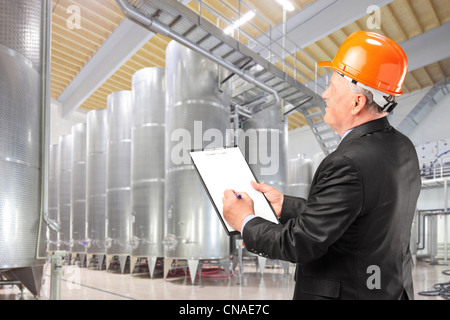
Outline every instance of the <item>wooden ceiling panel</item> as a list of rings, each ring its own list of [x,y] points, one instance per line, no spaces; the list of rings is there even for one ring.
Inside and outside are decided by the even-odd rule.
[[[443,71],[438,62],[436,62],[425,67],[425,71],[426,70],[429,77],[430,77],[433,84],[433,85],[442,79],[445,78],[445,75]]]
[[[414,78],[417,82],[419,86],[421,89],[424,88],[433,86],[434,83],[427,71],[426,68],[421,68],[411,72],[414,76]]]
[[[71,41],[72,35],[77,35],[83,37],[86,41],[91,41],[94,46],[98,44],[103,42],[110,34],[110,32],[104,28],[98,27],[93,23],[87,20],[82,19],[80,26],[82,28],[76,30],[76,32],[70,32],[75,29],[70,29],[67,25],[67,21],[70,15],[66,14],[64,16],[60,15],[63,13],[55,13],[60,10],[54,12],[52,17],[53,27],[60,29],[57,31],[56,29],[52,31],[63,36]],[[79,17],[82,17],[81,12]]]
[[[445,75],[445,77],[449,77],[450,75],[450,57],[439,62],[438,63],[440,67],[443,71]]]
[[[374,30],[381,33],[397,42],[407,41],[408,37],[404,29],[397,18],[396,15],[389,4],[381,9],[381,13],[380,30]]]
[[[288,121],[288,129],[291,130],[307,125],[308,125],[307,121],[303,114],[302,114],[298,112],[290,115],[289,114]]]
[[[429,0],[414,0],[410,1],[410,5],[415,15],[421,26],[422,31],[424,32],[433,28],[441,26],[439,19],[433,6]]]
[[[82,18],[81,23],[81,27],[87,28],[90,26],[95,26],[95,29],[90,29],[94,31],[99,28],[102,28],[107,31],[112,30],[124,19],[124,15],[120,9],[116,4],[114,0],[60,0],[54,12],[62,12],[62,16],[70,16],[70,13],[66,13],[69,6],[76,6],[80,8],[80,14]],[[86,27],[83,23],[87,23]]]
[[[75,1],[71,0],[52,0],[52,43],[51,72],[52,76],[51,83],[51,97],[57,99],[64,90],[92,56],[100,47],[122,20],[124,16],[113,0],[79,0]],[[75,16],[79,13],[80,28],[69,24],[76,21]],[[72,11],[78,8],[78,12]]]
[[[447,0],[425,0],[430,2],[439,20],[440,24],[441,25],[449,21],[450,21],[450,8],[449,1]]]

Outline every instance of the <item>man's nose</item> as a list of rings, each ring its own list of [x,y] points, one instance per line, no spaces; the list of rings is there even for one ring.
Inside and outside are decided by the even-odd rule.
[[[327,100],[328,92],[328,88],[323,92],[322,97],[324,100]]]

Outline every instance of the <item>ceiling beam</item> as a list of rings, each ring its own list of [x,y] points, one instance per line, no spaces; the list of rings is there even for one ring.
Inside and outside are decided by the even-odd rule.
[[[349,1],[325,0],[318,0],[309,4],[302,9],[291,16],[287,22],[287,36],[289,40],[286,44],[286,50],[292,53],[294,50],[294,43],[298,48],[304,48],[317,41],[361,18],[368,14],[368,8],[375,5],[381,8],[394,1],[392,0],[371,0]],[[272,42],[278,43],[278,46],[273,46],[273,51],[280,57],[285,57],[281,50],[283,23],[281,21],[272,31]],[[264,57],[268,57],[268,51],[260,45],[252,49],[260,54]],[[260,37],[256,40],[268,48],[269,44],[268,33]]]
[[[404,42],[399,43],[406,53],[408,57],[408,67],[409,71],[415,70],[450,57],[450,43],[449,39],[450,29],[450,22],[447,22],[440,27],[431,29],[420,35],[415,36]]]
[[[368,8],[375,5],[381,8],[394,1],[392,0],[367,0],[353,1],[319,0],[314,3],[322,4],[322,10],[311,15],[306,13],[306,16],[297,17],[297,21],[291,19],[290,24],[295,24],[295,28],[288,32],[288,36],[295,42],[303,48],[313,43],[363,17],[368,14]],[[307,10],[307,5],[300,13]]]
[[[69,117],[71,113],[81,106],[89,97],[141,48],[156,34],[125,18],[75,77],[57,99],[61,106],[61,113],[63,118]],[[192,0],[181,0],[180,2],[185,5]]]

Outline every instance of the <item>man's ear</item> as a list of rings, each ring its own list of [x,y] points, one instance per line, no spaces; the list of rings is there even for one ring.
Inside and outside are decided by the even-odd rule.
[[[353,104],[351,110],[352,115],[358,115],[364,110],[367,100],[367,98],[362,94],[355,94],[353,98]]]

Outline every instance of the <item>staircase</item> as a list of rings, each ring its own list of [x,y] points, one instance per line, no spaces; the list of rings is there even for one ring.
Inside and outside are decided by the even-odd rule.
[[[327,155],[338,146],[339,136],[324,123],[325,104],[322,98],[304,85],[293,78],[286,72],[282,70],[230,36],[226,35],[223,31],[187,7],[175,0],[115,0],[126,16],[137,23],[154,32],[169,37],[206,56],[231,71],[231,75],[220,81],[233,81],[232,106],[238,105],[251,113],[257,112],[276,103],[281,103],[283,115],[297,111],[303,113],[318,141],[323,151]]]

